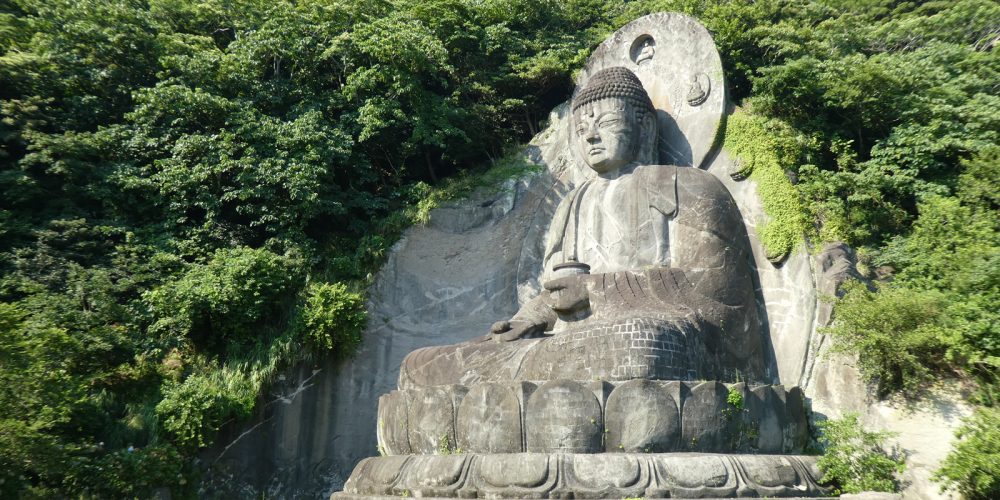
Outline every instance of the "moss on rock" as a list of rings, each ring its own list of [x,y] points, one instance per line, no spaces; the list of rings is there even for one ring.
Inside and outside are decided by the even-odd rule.
[[[759,229],[759,234],[769,260],[777,262],[782,260],[804,241],[804,235],[807,227],[805,214],[796,189],[785,172],[797,156],[798,146],[784,124],[777,120],[761,117],[744,110],[739,110],[728,118],[724,148],[729,151],[736,161],[736,167],[731,173],[735,178],[748,177],[754,181],[768,219]]]

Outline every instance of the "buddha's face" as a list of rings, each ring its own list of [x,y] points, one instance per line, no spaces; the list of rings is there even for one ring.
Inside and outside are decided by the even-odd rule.
[[[579,152],[591,168],[599,174],[610,173],[636,160],[640,133],[635,114],[630,103],[618,98],[608,98],[584,105],[574,113],[574,142]]]

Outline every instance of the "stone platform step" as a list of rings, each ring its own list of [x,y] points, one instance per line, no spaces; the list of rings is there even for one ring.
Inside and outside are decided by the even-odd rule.
[[[554,380],[542,383],[524,382],[438,386],[395,391],[380,397],[377,428],[379,449],[383,455],[431,454],[456,451],[476,453],[584,453],[617,452],[657,453],[686,451],[697,452],[801,453],[809,440],[802,390],[775,385],[748,386],[742,383],[662,381],[638,379],[622,382]]]
[[[430,498],[700,498],[767,497],[823,497],[831,492],[817,483],[821,477],[814,456],[676,453],[656,454],[631,453],[555,454],[516,453],[512,454],[409,455],[373,457],[360,462],[345,485],[344,491],[331,495],[333,500],[408,496]]]

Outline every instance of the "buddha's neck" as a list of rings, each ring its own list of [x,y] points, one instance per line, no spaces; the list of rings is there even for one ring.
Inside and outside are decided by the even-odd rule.
[[[632,162],[628,164],[617,169],[602,173],[598,173],[598,177],[605,180],[612,180],[632,173],[640,164],[639,162]]]

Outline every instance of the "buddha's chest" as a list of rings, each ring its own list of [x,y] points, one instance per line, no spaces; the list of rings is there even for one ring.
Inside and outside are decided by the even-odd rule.
[[[609,181],[598,180],[591,183],[578,200],[579,211],[575,219],[577,252],[582,261],[590,265],[593,272],[606,272],[637,269],[652,266],[669,266],[669,248],[670,218],[652,205],[648,191],[649,186],[645,186],[634,177]]]

